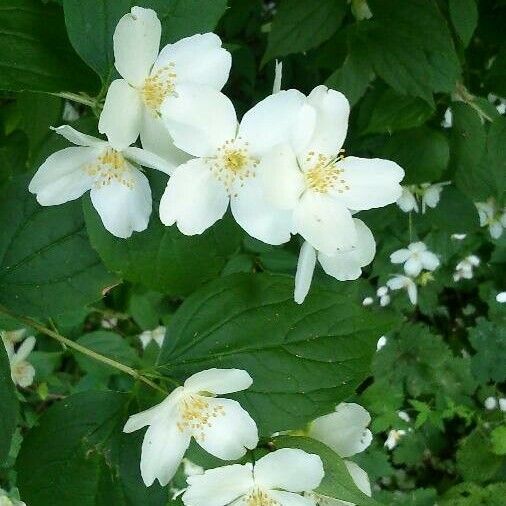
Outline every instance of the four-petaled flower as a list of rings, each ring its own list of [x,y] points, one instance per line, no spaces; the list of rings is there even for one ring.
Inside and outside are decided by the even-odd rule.
[[[217,395],[241,391],[252,385],[252,379],[246,371],[235,369],[208,369],[195,374],[186,380],[183,386],[177,388],[161,403],[147,410],[131,416],[128,420],[123,430],[128,433],[149,426],[144,437],[140,466],[143,480],[148,487],[157,479],[163,485],[167,485],[176,472],[193,437],[200,446],[209,453],[224,460],[234,460],[243,456],[247,449],[256,448],[258,441],[258,432],[255,422],[237,401],[224,398],[216,398]]]
[[[130,12],[120,19],[113,36],[115,61],[115,67],[123,78],[113,81],[109,88],[99,123],[99,131],[107,135],[111,143],[119,149],[124,148],[134,143],[139,135],[144,148],[167,159],[174,168],[187,158],[174,145],[160,118],[160,109],[165,99],[170,96],[177,96],[180,85],[192,83],[205,85],[220,90],[227,81],[231,66],[231,54],[221,47],[221,41],[215,33],[197,34],[167,45],[159,52],[161,33],[161,24],[154,10],[134,6]],[[122,125],[121,129],[117,128],[118,123]]]
[[[42,206],[58,205],[78,198],[90,189],[91,202],[99,214],[106,229],[115,236],[126,239],[135,231],[141,231],[147,228],[152,208],[152,200],[149,182],[138,166],[149,167],[169,174],[171,168],[170,164],[160,157],[143,149],[131,146],[120,149],[109,142],[79,132],[66,124],[53,130],[75,145],[51,154],[39,168],[29,184],[29,191],[37,195],[37,200]]]
[[[312,491],[319,486],[324,476],[323,463],[318,455],[308,453],[300,449],[284,448],[268,454],[256,461],[254,465],[250,463],[242,465],[236,464],[208,470],[204,474],[189,477],[187,481],[189,486],[182,497],[185,506],[225,506],[231,504],[245,506],[316,506],[316,501],[309,497],[302,497],[301,493]]]
[[[395,264],[404,264],[404,271],[409,276],[415,277],[419,275],[424,268],[429,271],[433,271],[439,267],[440,261],[436,255],[428,250],[426,245],[422,242],[416,242],[408,245],[408,247],[397,250],[390,255],[391,262]]]

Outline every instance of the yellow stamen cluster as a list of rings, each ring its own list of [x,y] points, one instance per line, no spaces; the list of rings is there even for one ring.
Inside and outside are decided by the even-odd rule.
[[[246,498],[246,506],[279,506],[279,502],[273,499],[265,492],[259,489],[254,489]]]
[[[161,68],[147,78],[141,88],[141,97],[146,107],[156,114],[159,114],[161,106],[165,98],[171,95],[175,95],[175,84],[176,74],[174,71],[174,63],[170,63],[166,66]]]
[[[310,151],[307,156],[305,162],[310,167],[305,173],[306,184],[308,188],[319,193],[326,193],[333,189],[337,189],[338,193],[342,193],[346,190],[350,190],[346,182],[342,177],[343,170],[338,168],[338,162],[344,158],[341,154],[337,157],[332,157]]]
[[[247,142],[242,142],[240,136],[239,138],[226,141],[224,145],[218,148],[216,157],[207,159],[207,162],[211,164],[211,169],[216,178],[224,184],[230,195],[234,182],[238,179],[242,185],[247,178],[254,177],[255,173],[254,169],[258,165],[258,161],[249,154]]]
[[[182,400],[180,404],[180,417],[177,426],[180,432],[190,431],[196,439],[204,440],[205,436],[204,429],[211,426],[214,418],[226,414],[222,405],[217,405],[211,406],[209,402],[202,395],[191,395]]]
[[[115,181],[133,189],[134,183],[130,176],[128,164],[121,153],[111,148],[107,148],[97,159],[95,163],[85,166],[86,173],[96,178],[96,183],[97,187],[109,185],[111,182]]]

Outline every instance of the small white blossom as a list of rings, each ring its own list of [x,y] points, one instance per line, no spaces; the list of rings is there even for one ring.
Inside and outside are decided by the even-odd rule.
[[[376,294],[380,301],[380,307],[384,307],[390,304],[391,299],[389,294],[389,290],[387,286],[380,286],[377,290]]]
[[[417,199],[414,193],[410,192],[410,187],[402,186],[402,193],[396,203],[402,211],[407,213],[412,211],[417,212],[419,211],[419,207]]]
[[[78,132],[67,124],[53,130],[77,146],[65,148],[50,155],[39,168],[29,184],[29,191],[37,195],[37,201],[44,206],[58,205],[81,197],[86,191],[90,190],[91,201],[101,218],[105,228],[114,235],[121,238],[129,238],[134,231],[144,231],[147,227],[152,208],[152,198],[148,179],[140,169],[141,165],[169,174],[171,167],[166,161],[154,154],[137,147],[130,147],[109,142]],[[117,121],[116,128],[120,129],[121,125]]]
[[[453,114],[450,108],[446,108],[444,115],[444,119],[442,120],[441,125],[444,128],[451,128],[453,124]]]
[[[363,299],[362,304],[364,306],[369,306],[373,304],[374,303],[374,299],[371,297],[367,297]]]
[[[494,239],[500,238],[506,225],[506,212],[504,209],[500,209],[497,205],[495,199],[490,198],[485,202],[479,202],[475,204],[478,211],[480,222],[480,226],[484,227],[488,227],[490,235]]]
[[[404,271],[409,276],[415,277],[419,275],[424,268],[429,271],[433,271],[439,267],[440,263],[438,257],[433,253],[428,250],[426,245],[422,242],[417,242],[409,244],[408,248],[399,249],[390,255],[390,261],[394,264],[404,264]]]
[[[446,185],[451,184],[448,182],[442,182],[433,184],[429,183],[425,183],[421,185],[421,194],[422,204],[421,206],[422,212],[423,215],[426,211],[426,207],[433,208],[437,207],[440,200],[441,194],[443,190]]]
[[[487,410],[492,410],[496,409],[497,405],[497,400],[495,397],[491,396],[487,398],[486,398],[484,402],[484,405]]]
[[[506,412],[506,398],[499,398],[498,402],[499,406],[499,408],[502,412]]]
[[[140,466],[143,482],[149,487],[157,478],[162,486],[167,485],[177,471],[192,438],[208,453],[224,460],[235,460],[241,458],[247,450],[255,448],[258,442],[258,432],[255,422],[237,401],[215,396],[246,390],[252,383],[252,379],[246,371],[235,369],[208,369],[195,374],[186,380],[183,386],[177,388],[161,403],[147,410],[131,416],[122,431],[129,433],[148,426],[143,442]]]
[[[107,329],[113,329],[117,326],[118,322],[118,318],[116,317],[106,317],[108,318],[104,318],[101,320],[101,324],[102,328]]]
[[[424,183],[417,185],[402,186],[402,193],[400,197],[396,202],[400,209],[405,212],[414,212],[418,213],[420,209],[423,215],[425,212],[427,207],[435,208],[440,201],[440,197],[444,187],[451,183],[447,181],[448,182],[432,183]]]
[[[398,414],[399,418],[408,423],[412,420],[411,419],[409,415],[406,411],[399,411]]]
[[[297,268],[295,280],[294,300],[301,305],[310,289],[317,258],[326,273],[331,276],[340,281],[344,281],[357,279],[362,274],[362,268],[371,263],[374,258],[376,250],[376,245],[371,231],[361,220],[353,218],[353,221],[355,225],[357,240],[356,246],[349,249],[338,249],[331,257],[314,249],[309,242],[305,241],[301,248]]]
[[[207,470],[201,475],[191,476],[187,478],[188,487],[182,497],[185,506],[218,506],[237,505],[264,506],[285,505],[316,506],[316,502],[308,498],[304,498],[300,495],[311,491],[319,486],[324,476],[324,470],[321,458],[317,455],[308,453],[300,449],[284,448],[268,454],[256,461],[254,465],[249,463],[243,465],[235,464]]]
[[[381,336],[378,341],[376,346],[376,350],[379,351],[386,345],[388,340],[386,336]]]
[[[16,350],[13,342],[10,342],[2,336],[5,345],[10,365],[11,377],[14,383],[24,388],[29,387],[33,382],[35,374],[35,370],[32,364],[27,360],[35,345],[36,341],[35,337],[31,336],[24,339]]]
[[[480,265],[480,259],[475,255],[470,255],[461,261],[456,265],[455,272],[453,276],[454,281],[457,282],[462,279],[473,279],[473,272],[474,268]]]
[[[388,287],[392,290],[396,290],[405,289],[407,292],[410,301],[413,305],[417,304],[418,293],[417,286],[414,280],[410,277],[402,275],[396,275],[387,281]]]
[[[162,347],[165,338],[166,330],[166,326],[159,326],[152,330],[147,330],[142,332],[139,336],[139,338],[142,344],[143,349],[147,348],[151,341],[155,341],[159,347]]]
[[[498,293],[496,296],[496,301],[499,303],[506,303],[506,291],[505,291]]]
[[[402,430],[393,429],[389,431],[388,436],[384,444],[385,448],[386,446],[388,450],[393,450],[397,445],[399,441],[402,437],[406,435],[406,431],[401,429]]]

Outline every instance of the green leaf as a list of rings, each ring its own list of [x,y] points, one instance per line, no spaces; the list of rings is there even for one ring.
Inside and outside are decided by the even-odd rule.
[[[296,0],[283,0],[279,6],[274,18],[268,40],[267,48],[262,61],[262,65],[274,58],[307,51],[319,45],[330,38],[339,29],[347,8],[345,0],[320,0],[316,2],[311,2]]]
[[[496,455],[506,455],[506,425],[502,425],[497,427],[493,430],[491,434],[492,450]]]
[[[0,89],[16,91],[24,90],[49,92],[72,91],[96,91],[98,83],[73,50],[67,38],[61,10],[58,6],[51,4],[44,4],[36,0],[3,0],[0,6],[0,43],[2,50],[0,54],[0,65],[2,69],[0,76]]]
[[[80,202],[73,202],[60,206],[42,207],[28,191],[29,178],[23,176],[17,178],[5,188],[0,197],[0,219],[3,225],[0,230],[0,302],[13,310],[22,314],[47,317],[78,308],[100,299],[105,288],[115,283],[115,278],[108,273],[102,265],[98,256],[90,246],[85,230]]]
[[[478,24],[478,11],[476,3],[476,0],[449,0],[449,10],[452,23],[460,39],[465,47],[467,47]]]
[[[138,360],[138,358],[134,350],[123,337],[115,333],[102,330],[98,330],[84,335],[79,338],[77,342],[85,347],[128,366],[134,366]],[[79,353],[75,353],[75,358],[82,369],[88,373],[99,376],[121,374],[119,371]]]
[[[140,435],[122,435],[122,427],[127,415],[126,406],[129,397],[113,392],[89,392],[72,396],[52,406],[42,417],[38,426],[30,430],[23,442],[16,466],[18,474],[18,485],[22,498],[31,506],[67,506],[72,503],[81,506],[134,506],[141,503],[148,506],[165,506],[167,500],[165,491],[156,485],[146,488],[141,480],[139,471]]]
[[[506,495],[506,483],[502,482],[491,484],[485,487],[481,487],[474,483],[464,482],[453,487],[448,490],[441,499],[438,499],[438,504],[442,506],[503,506],[503,499]]]
[[[449,161],[449,149],[448,142],[444,134],[438,131],[424,127],[420,128],[405,131],[394,134],[386,143],[381,150],[382,156],[395,161],[405,170],[406,174],[403,184],[411,184],[438,181],[441,177],[447,166]]]
[[[283,448],[296,448],[301,449],[309,453],[319,455],[323,462],[325,475],[320,485],[315,491],[316,493],[329,498],[338,499],[351,502],[359,506],[378,506],[378,503],[366,495],[358,489],[348,471],[343,459],[331,449],[323,443],[308,437],[297,436],[293,437],[289,436],[281,436],[276,438],[271,442],[276,449]]]
[[[127,280],[141,284],[153,290],[172,295],[187,295],[203,284],[218,276],[225,265],[228,258],[240,245],[241,233],[233,221],[228,218],[222,220],[201,235],[187,236],[181,233],[175,226],[167,227],[162,224],[157,216],[158,202],[167,178],[157,174],[152,174],[150,180],[154,196],[153,212],[148,229],[140,233],[136,233],[129,239],[118,239],[105,230],[98,215],[92,206],[89,197],[84,200],[85,217],[88,231],[92,245],[99,253],[107,267]]]
[[[28,140],[25,134],[21,131],[17,130],[5,138],[0,145],[0,186],[8,182],[15,175],[24,172],[26,169],[26,164],[28,153]]]
[[[293,302],[293,278],[281,275],[236,274],[217,280],[190,296],[175,313],[168,330],[171,340],[165,340],[159,361],[166,374],[181,380],[201,370],[214,367],[246,369],[254,380],[253,387],[235,396],[256,420],[261,432],[268,435],[276,431],[301,427],[315,417],[330,411],[341,401],[347,398],[368,375],[370,363],[378,337],[391,328],[396,322],[388,312],[375,313],[362,307],[358,283],[333,283],[329,286],[314,286],[304,304],[300,306]]]
[[[4,462],[9,453],[12,437],[16,428],[18,415],[18,401],[16,396],[14,384],[11,378],[10,365],[8,357],[3,343],[0,343],[0,403],[2,414],[0,417],[0,463]]]
[[[369,0],[369,5],[373,13],[371,20],[360,22],[361,40],[362,44],[360,50],[364,57],[370,61],[376,73],[399,93],[421,97],[432,105],[434,92],[452,92],[460,75],[459,62],[448,27],[434,0]]]
[[[374,107],[373,112],[365,133],[388,133],[420,126],[433,114],[434,110],[428,103],[419,98],[400,95],[391,89],[387,89],[379,98]]]

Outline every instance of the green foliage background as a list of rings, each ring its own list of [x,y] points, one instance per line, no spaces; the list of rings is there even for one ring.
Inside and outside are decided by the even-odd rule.
[[[242,367],[254,377],[254,387],[237,397],[258,422],[266,448],[274,431],[297,429],[343,400],[357,401],[371,411],[374,443],[355,459],[371,477],[374,501],[397,506],[461,505],[502,505],[506,496],[506,427],[503,411],[483,408],[486,397],[506,397],[506,309],[494,297],[506,288],[506,234],[495,241],[479,223],[474,203],[493,197],[501,208],[506,205],[506,119],[489,95],[506,97],[506,1],[500,0],[123,0],[0,0],[0,310],[26,317],[79,343],[138,370],[167,389],[201,368]],[[64,97],[77,92],[88,105],[77,105],[76,127],[93,133],[109,81],[114,78],[112,36],[117,20],[134,5],[155,8],[162,21],[164,44],[195,33],[216,30],[233,56],[232,74],[225,90],[241,114],[271,92],[275,58],[283,61],[283,87],[308,92],[320,82],[345,93],[353,105],[346,150],[350,155],[392,158],[406,170],[405,184],[448,181],[439,206],[422,214],[404,214],[396,206],[360,213],[378,240],[377,257],[361,281],[338,283],[317,272],[311,293],[302,307],[292,302],[293,277],[300,245],[296,239],[283,247],[270,247],[247,237],[228,217],[199,237],[187,237],[161,224],[154,211],[148,230],[123,241],[107,234],[88,199],[43,209],[26,190],[31,174],[49,154],[67,145],[48,128],[63,123]],[[37,372],[33,387],[14,391],[4,350],[0,348],[0,487],[18,490],[29,506],[172,505],[167,489],[143,487],[137,470],[141,436],[120,434],[127,414],[158,402],[161,397],[140,382],[64,348],[33,327],[38,349],[29,357]],[[422,239],[443,263],[426,285],[419,287],[419,306],[412,307],[403,293],[394,294],[389,308],[361,305],[395,270],[388,260],[391,251]],[[361,504],[375,504],[352,485],[341,461],[320,448],[334,481],[325,480],[322,491]],[[482,258],[473,280],[453,281],[455,264],[472,252]],[[153,342],[143,353],[137,335],[162,323],[168,327],[161,353]],[[382,445],[391,428],[407,431],[391,452]],[[283,437],[272,444],[315,449],[316,442]],[[220,464],[193,449],[191,459],[208,468]],[[0,317],[0,329],[28,326],[7,315]],[[156,174],[150,179],[156,201],[166,181]],[[454,116],[451,129],[441,126],[448,107]],[[385,333],[388,344],[376,353],[376,340]],[[400,410],[409,413],[410,423],[398,417]],[[467,234],[464,240],[451,239],[454,233]],[[112,329],[103,330],[103,321],[113,322]]]

